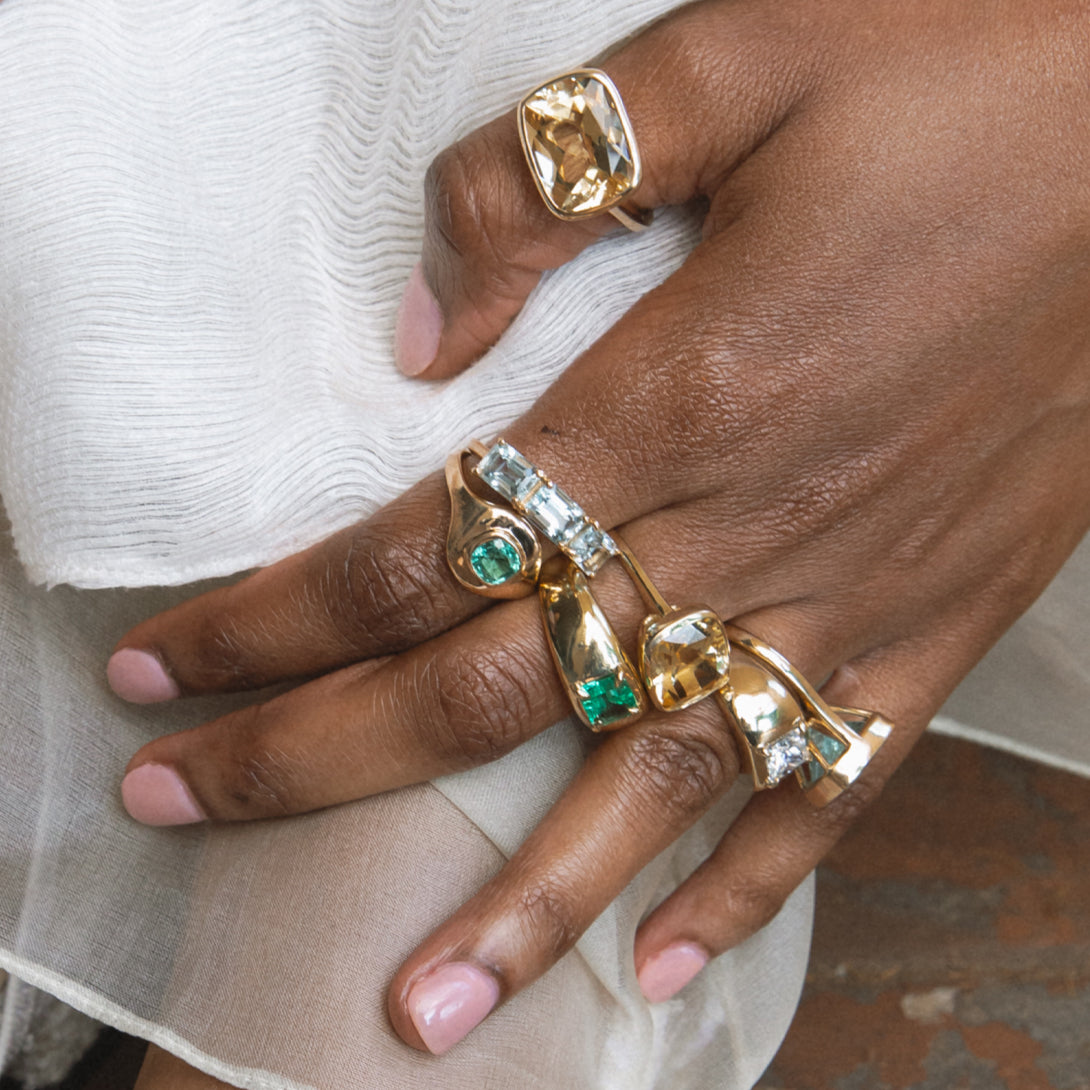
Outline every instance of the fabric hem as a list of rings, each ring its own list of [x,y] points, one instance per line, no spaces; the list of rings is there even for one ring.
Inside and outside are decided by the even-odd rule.
[[[89,989],[8,951],[0,949],[0,965],[14,977],[55,996],[70,1006],[107,1025],[160,1046],[190,1065],[214,1077],[246,1090],[319,1090],[316,1086],[277,1076],[260,1069],[232,1067],[203,1052],[179,1035],[146,1019],[139,1018]]]

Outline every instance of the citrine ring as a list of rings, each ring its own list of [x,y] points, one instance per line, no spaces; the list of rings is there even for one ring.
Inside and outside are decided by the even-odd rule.
[[[535,88],[521,100],[517,112],[520,141],[536,186],[549,211],[561,219],[572,220],[607,212],[632,231],[642,230],[651,223],[651,214],[641,210],[627,210],[622,206],[641,181],[641,162],[632,126],[616,86],[605,72],[589,68],[563,74]]]
[[[792,773],[816,809],[833,801],[856,781],[894,729],[879,713],[829,705],[787,658],[752,634],[721,621],[713,611],[701,608],[677,609],[665,599],[627,545],[615,534],[619,558],[652,612],[641,625],[639,658],[642,681],[659,710],[675,711],[713,694],[734,733],[745,770],[749,773],[757,790],[773,789]]]

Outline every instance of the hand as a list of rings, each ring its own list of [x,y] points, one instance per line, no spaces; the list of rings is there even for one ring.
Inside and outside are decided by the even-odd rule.
[[[665,998],[705,962],[758,929],[872,799],[952,688],[1049,581],[1090,523],[1090,189],[1083,150],[1090,145],[1090,93],[1085,77],[1090,21],[1086,5],[1009,0],[993,4],[715,1],[679,10],[602,62],[622,92],[644,153],[644,206],[706,201],[704,237],[683,267],[633,308],[504,435],[608,527],[618,527],[671,602],[703,602],[780,649],[837,704],[879,709],[899,726],[857,785],[825,810],[815,811],[792,786],[756,795],[708,861],[641,925],[633,955],[649,999]],[[365,522],[304,553],[148,621],[122,639],[110,673],[120,694],[147,700],[315,678],[277,698],[143,747],[128,766],[126,804],[143,821],[242,820],[300,813],[478,764],[507,752],[567,712],[532,599],[490,606],[456,586],[443,558],[448,497],[434,476]],[[738,774],[738,754],[711,700],[676,715],[655,714],[602,740],[573,784],[504,870],[408,958],[389,991],[390,1019],[407,1043],[441,1052],[560,957],[634,874],[704,812]],[[508,115],[441,154],[428,177],[428,226],[422,264],[407,293],[400,342],[402,367],[431,379],[455,373],[496,340],[545,270],[567,261],[613,225],[609,216],[573,225],[551,218],[532,186]],[[644,610],[614,563],[594,582],[599,599],[628,647]],[[438,999],[462,996],[444,1021]]]

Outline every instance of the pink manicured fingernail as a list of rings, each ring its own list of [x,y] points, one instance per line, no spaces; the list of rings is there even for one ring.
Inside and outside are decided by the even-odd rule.
[[[443,326],[443,317],[438,303],[424,280],[421,266],[418,262],[412,271],[403,296],[398,313],[395,338],[395,355],[398,366],[405,375],[415,376],[424,372],[436,357]]]
[[[179,687],[167,673],[159,659],[147,652],[131,648],[126,648],[114,653],[107,665],[107,680],[113,691],[124,700],[139,704],[158,703],[179,697]]]
[[[493,977],[469,963],[450,963],[440,967],[413,985],[408,994],[408,1011],[417,1030],[430,1052],[437,1055],[445,1052],[461,1040],[489,1014],[499,999],[499,985]]]
[[[674,942],[646,961],[638,972],[638,979],[642,992],[649,1002],[656,1003],[670,998],[682,989],[709,961],[709,954],[696,944],[687,942]]]
[[[137,767],[125,776],[121,785],[123,803],[130,816],[146,825],[163,826],[195,823],[208,820],[184,782],[171,767],[150,763]]]

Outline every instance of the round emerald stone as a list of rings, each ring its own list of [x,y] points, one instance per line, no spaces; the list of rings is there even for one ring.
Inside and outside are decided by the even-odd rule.
[[[518,550],[508,541],[497,537],[483,542],[474,547],[470,554],[469,561],[472,568],[483,583],[490,585],[501,585],[521,572],[522,563]]]

